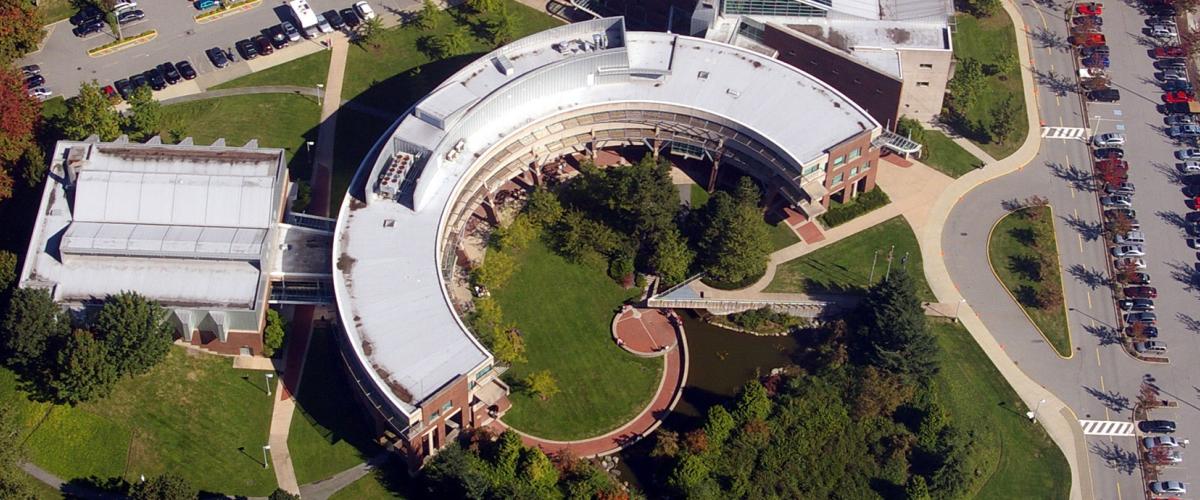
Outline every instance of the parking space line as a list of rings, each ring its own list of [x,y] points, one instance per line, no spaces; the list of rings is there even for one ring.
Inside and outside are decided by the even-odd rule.
[[[1089,309],[1093,308],[1090,290],[1086,292],[1086,293]]]
[[[1095,350],[1097,363],[1098,367],[1101,366],[1101,362],[1100,353],[1098,346]]]
[[[1082,236],[1078,234],[1077,235],[1078,243],[1080,252],[1083,253]]]

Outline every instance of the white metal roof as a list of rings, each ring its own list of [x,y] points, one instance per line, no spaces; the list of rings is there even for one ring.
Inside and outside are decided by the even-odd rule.
[[[625,33],[621,18],[606,18],[563,26],[521,39],[475,61],[451,77],[425,101],[416,104],[413,114],[402,116],[359,169],[358,181],[370,184],[397,146],[424,148],[428,154],[413,195],[415,209],[388,200],[363,203],[347,197],[340,211],[334,242],[334,284],[342,322],[362,363],[391,403],[414,418],[415,405],[458,376],[470,373],[491,358],[457,318],[439,273],[442,221],[470,169],[487,159],[489,149],[530,124],[571,110],[616,103],[662,104],[702,111],[737,123],[799,165],[823,155],[828,148],[866,130],[877,131],[880,125],[858,106],[831,87],[786,64],[734,46],[664,33]],[[597,77],[637,69],[652,69],[670,74],[659,79],[615,79],[597,83]],[[441,125],[416,117],[422,110],[452,119]],[[511,71],[493,62],[500,53],[511,63]],[[399,384],[408,395],[387,389]],[[457,147],[461,154],[446,155]]]

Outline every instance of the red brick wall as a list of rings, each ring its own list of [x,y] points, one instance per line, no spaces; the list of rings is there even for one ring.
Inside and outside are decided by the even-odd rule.
[[[193,331],[192,344],[220,354],[239,355],[242,347],[249,347],[252,355],[261,355],[263,344],[262,335],[258,332],[229,331],[227,342],[221,342],[215,332],[203,331]]]
[[[871,148],[871,131],[867,130],[848,140],[829,149],[829,162],[826,175],[825,186],[829,194],[822,199],[822,204],[828,208],[830,201],[830,196],[844,188],[851,191],[851,186],[866,177],[866,186],[860,191],[855,191],[855,195],[874,189],[879,156],[880,152],[878,148]],[[861,156],[853,160],[847,159],[842,165],[834,166],[835,160],[842,155],[849,159],[849,153],[859,147]],[[838,175],[843,175],[841,182],[833,182]],[[851,177],[851,171],[856,168],[859,170]],[[870,166],[864,172],[863,166]]]
[[[405,455],[411,467],[418,468],[424,458],[423,453],[424,442],[431,433],[436,434],[435,442],[437,446],[443,447],[447,445],[444,423],[446,417],[454,414],[456,410],[460,410],[462,415],[463,431],[472,424],[472,418],[470,414],[467,376],[461,376],[419,405],[422,410],[426,431],[409,441]],[[451,402],[451,408],[441,412],[436,419],[431,419],[430,415],[439,411],[446,402]]]

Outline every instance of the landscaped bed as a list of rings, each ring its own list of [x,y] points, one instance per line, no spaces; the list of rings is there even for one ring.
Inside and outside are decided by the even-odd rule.
[[[920,161],[953,178],[957,178],[983,166],[984,162],[967,151],[939,130],[926,129],[916,120],[902,118],[899,124],[898,132],[922,144]]]
[[[510,397],[514,406],[504,417],[504,422],[519,430],[547,439],[568,440],[599,436],[626,423],[644,409],[656,391],[661,378],[663,360],[636,357],[619,348],[611,337],[611,324],[614,314],[623,302],[638,295],[638,289],[623,289],[607,276],[603,270],[569,262],[549,249],[542,241],[536,240],[516,256],[517,270],[505,287],[491,291],[504,312],[505,319],[515,324],[525,341],[527,362],[517,364],[504,375],[505,380],[517,385]],[[519,388],[526,375],[548,369],[562,391],[548,400],[543,400]]]
[[[902,217],[895,217],[809,254],[784,263],[778,267],[774,278],[765,291],[786,293],[847,292],[861,293],[872,283],[882,280],[887,273],[889,252],[892,257],[891,268],[906,268],[914,282],[920,298],[927,301],[935,300],[932,293],[925,281],[920,251],[916,237],[911,228]]]
[[[1024,142],[1029,131],[1019,64],[1007,64],[1002,61],[1005,57],[1011,61],[1018,60],[1015,34],[1011,19],[1002,9],[997,14],[981,18],[962,12],[956,14],[957,32],[954,38],[954,55],[958,60],[974,59],[983,64],[985,68],[1004,67],[999,73],[986,76],[983,87],[987,90],[978,94],[977,101],[964,112],[968,121],[979,124],[980,129],[992,130],[992,123],[997,116],[1001,116],[1000,108],[1011,107],[1013,117],[1012,132],[1004,142],[982,141],[963,130],[965,135],[995,159],[1001,159],[1015,152]]]
[[[890,203],[890,199],[881,187],[877,186],[870,191],[865,192],[844,203],[830,202],[829,210],[818,217],[821,222],[831,228],[841,225]]]
[[[0,368],[0,403],[15,408],[27,432],[28,458],[35,464],[66,480],[72,479],[122,477],[129,480],[170,472],[180,474],[201,490],[238,495],[265,496],[277,487],[273,471],[263,468],[261,448],[267,441],[272,399],[266,395],[264,372],[232,369],[229,358],[190,353],[179,347],[172,348],[165,361],[144,375],[121,380],[108,398],[74,407],[31,402],[17,387],[13,372]]]
[[[990,264],[994,273],[1052,347],[1059,355],[1068,357],[1072,354],[1061,280],[1061,276],[1053,225],[1053,213],[1049,206],[1030,206],[1013,212],[1000,219],[990,233],[988,249]]]

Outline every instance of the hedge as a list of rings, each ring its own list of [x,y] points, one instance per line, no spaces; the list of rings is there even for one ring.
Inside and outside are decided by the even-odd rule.
[[[874,189],[861,194],[847,203],[834,205],[824,214],[818,217],[826,226],[831,228],[845,223],[871,211],[890,203],[890,199],[883,190],[878,187]]]

